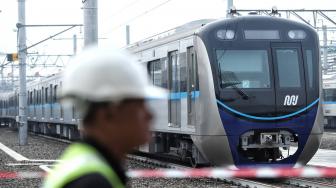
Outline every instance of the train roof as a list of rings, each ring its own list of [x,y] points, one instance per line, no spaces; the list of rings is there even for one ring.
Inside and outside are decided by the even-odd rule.
[[[172,29],[163,32],[147,38],[140,41],[132,44],[126,47],[126,49],[127,49],[134,53],[153,47],[159,45],[175,40],[187,37],[193,35],[198,29],[207,24],[211,22],[215,21],[215,19],[202,19],[198,20],[192,21]]]
[[[310,26],[306,24],[295,21],[282,18],[268,16],[254,15],[250,15],[248,16],[244,16],[236,17],[228,19],[204,19],[192,21],[185,24],[169,30],[147,38],[138,42],[131,44],[125,48],[129,50],[134,53],[141,51],[176,40],[190,36],[200,32],[203,32],[207,30],[211,30],[223,24],[232,24],[238,22],[244,22],[244,26],[254,26],[256,25],[268,27],[271,25],[278,27],[279,23],[292,26],[299,28],[303,28],[310,33],[316,33],[316,31]],[[206,25],[208,27],[202,27]],[[276,19],[276,23],[274,22]]]
[[[289,27],[292,29],[296,29],[305,30],[305,32],[309,35],[313,36],[317,36],[317,34],[314,28],[306,24],[300,22],[287,19],[283,18],[269,16],[255,15],[250,15],[248,16],[244,16],[236,17],[229,19],[220,19],[208,24],[207,25],[207,26],[200,29],[198,33],[201,37],[214,30],[220,29],[224,26],[239,30],[239,28],[250,29],[256,29],[256,28],[260,29],[264,28],[268,30],[273,28],[276,29],[281,30],[283,29],[278,27],[281,26],[285,31]]]

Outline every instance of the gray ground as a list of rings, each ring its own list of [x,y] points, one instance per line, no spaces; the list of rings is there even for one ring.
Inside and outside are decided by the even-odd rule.
[[[11,130],[7,128],[0,128],[0,142],[10,148],[29,159],[57,159],[67,145],[59,142],[53,141],[35,136],[29,135],[28,140],[28,146],[19,146],[17,137],[18,133]],[[39,165],[8,166],[12,163],[23,163],[15,160],[1,150],[0,151],[0,171],[30,171],[43,172],[43,170],[39,168]],[[0,179],[0,188],[11,187],[40,187],[43,179],[12,179],[8,180]]]
[[[68,144],[58,142],[36,136],[30,135],[28,141],[28,146],[19,146],[18,143],[17,133],[7,128],[0,128],[0,142],[21,154],[22,155],[30,159],[57,159]],[[195,180],[185,179],[131,179],[128,186],[135,187],[231,187],[221,181],[217,181],[212,179],[199,179]],[[37,165],[23,166],[9,166],[10,163],[19,163],[0,150],[0,171],[32,171],[43,172]],[[42,183],[42,179],[20,179],[8,180],[0,179],[0,188],[7,187],[40,187]],[[323,136],[320,148],[336,150],[336,134],[330,134],[326,133]],[[127,169],[142,168],[142,166],[136,162],[129,161],[127,165]]]

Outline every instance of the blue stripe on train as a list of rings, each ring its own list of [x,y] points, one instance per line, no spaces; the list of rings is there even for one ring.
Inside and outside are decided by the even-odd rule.
[[[323,104],[336,104],[336,101],[324,101]]]
[[[187,98],[188,94],[187,92],[177,92],[175,93],[169,93],[169,99],[173,100],[177,100],[185,98]],[[200,92],[198,91],[195,91],[191,92],[192,96],[190,97],[194,98],[198,98],[200,94]]]
[[[318,98],[310,104],[304,108],[301,109],[293,113],[281,116],[273,117],[262,117],[249,115],[238,111],[226,105],[219,100],[217,100],[217,103],[228,110],[234,113],[244,117],[257,120],[261,120],[270,121],[284,119],[298,115],[298,114],[307,110],[313,106],[317,103],[318,103],[319,99],[320,98]]]

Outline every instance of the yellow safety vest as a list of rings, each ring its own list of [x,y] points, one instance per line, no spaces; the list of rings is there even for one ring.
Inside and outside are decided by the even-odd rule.
[[[59,160],[63,161],[56,165],[54,169],[49,173],[44,183],[43,188],[61,188],[68,183],[81,177],[82,176],[93,173],[98,173],[107,179],[113,188],[124,188],[125,186],[122,182],[118,176],[114,171],[96,150],[96,149],[89,145],[81,143],[76,143],[69,146]]]

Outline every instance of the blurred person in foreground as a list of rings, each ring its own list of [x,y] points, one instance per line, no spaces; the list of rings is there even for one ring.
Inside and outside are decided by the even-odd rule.
[[[47,188],[69,188],[80,187],[121,188],[126,186],[127,179],[123,167],[127,153],[136,147],[149,141],[150,137],[150,124],[153,116],[146,104],[146,99],[159,99],[165,97],[165,91],[150,84],[145,70],[129,53],[112,48],[104,48],[92,47],[85,50],[72,60],[70,67],[67,68],[63,76],[63,87],[61,93],[61,100],[64,104],[70,102],[81,112],[83,140],[72,144],[68,147],[60,158],[61,162],[48,174],[43,186]]]

